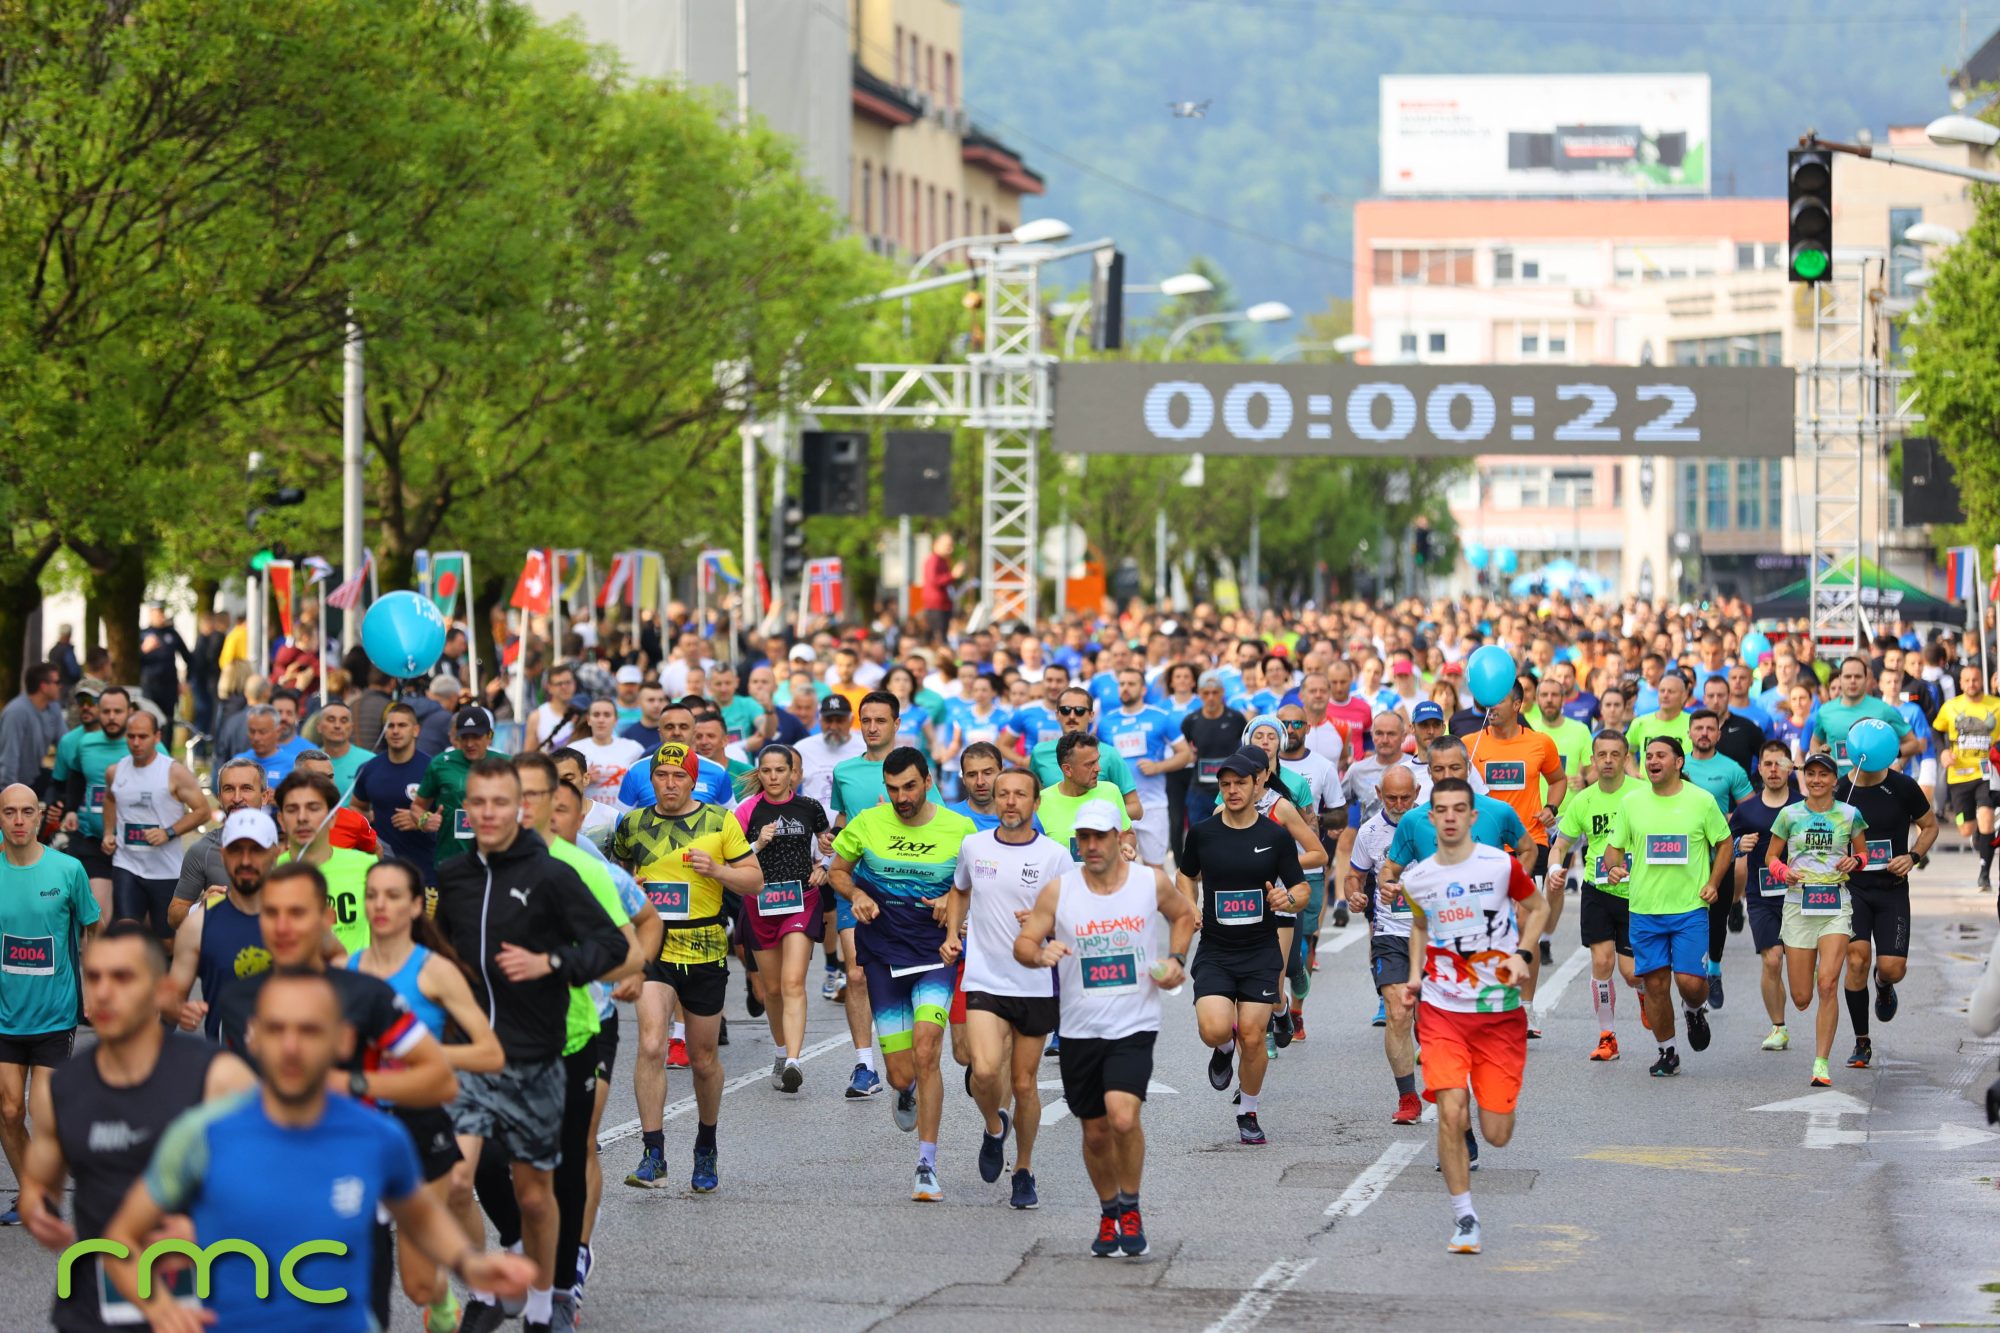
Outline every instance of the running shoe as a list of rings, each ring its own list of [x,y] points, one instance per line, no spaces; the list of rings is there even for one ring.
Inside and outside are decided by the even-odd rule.
[[[1344,929],[1349,923],[1350,915],[1348,906],[1344,898],[1336,902],[1332,924],[1336,929]]]
[[[1711,1032],[1705,1007],[1685,1011],[1689,1044],[1692,1050],[1698,1053],[1707,1049],[1711,1040]]]
[[[571,1289],[580,1308],[583,1296],[583,1290],[593,1263],[590,1247],[587,1243],[578,1243],[577,1271],[577,1278]]]
[[[998,1179],[1004,1166],[1006,1142],[1011,1126],[1011,1117],[1005,1109],[998,1112],[1003,1126],[997,1135],[982,1132],[982,1139],[977,1158],[979,1174],[983,1182],[992,1183]]]
[[[1378,1005],[1377,1010],[1371,1022],[1371,1026],[1380,1028],[1386,1026],[1386,1004],[1385,1000],[1378,998]]]
[[[1119,1247],[1125,1257],[1141,1257],[1149,1252],[1139,1209],[1134,1207],[1123,1210],[1118,1221]]]
[[[458,1327],[458,1333],[493,1333],[509,1321],[509,1317],[495,1303],[475,1300],[469,1300],[464,1303]]]
[[[1111,1257],[1117,1255],[1119,1248],[1119,1219],[1109,1214],[1101,1216],[1098,1234],[1091,1246],[1091,1253],[1097,1257]]]
[[[1543,1031],[1530,1014],[1526,1028],[1526,1039],[1538,1040],[1543,1037]]]
[[[1236,1121],[1239,1131],[1239,1141],[1245,1145],[1260,1146],[1266,1144],[1267,1140],[1260,1126],[1255,1112],[1237,1114]]]
[[[1295,1008],[1291,1012],[1291,1020],[1293,1032],[1292,1040],[1296,1043],[1306,1041],[1306,1031],[1302,1009]]]
[[[1856,1039],[1853,1050],[1846,1063],[1848,1068],[1865,1069],[1870,1067],[1872,1060],[1872,1039],[1867,1036],[1861,1036]],[[1823,1065],[1825,1061],[1819,1061],[1818,1065]]]
[[[1724,1006],[1724,994],[1723,979],[1720,971],[1708,974],[1708,992],[1707,1008],[1718,1011]],[[1697,1045],[1696,1050],[1702,1049]]]
[[[844,974],[840,969],[834,968],[825,970],[821,993],[823,1000],[834,1001],[841,999],[845,984]]]
[[[1783,1025],[1775,1025],[1761,1044],[1761,1049],[1765,1051],[1786,1051],[1789,1046],[1789,1036],[1788,1029]]]
[[[1038,1208],[1039,1203],[1033,1174],[1025,1169],[1017,1169],[1012,1175],[1010,1206],[1018,1210],[1030,1210]]]
[[[1308,973],[1316,973],[1319,969],[1317,957],[1317,936],[1307,941]]]
[[[797,1094],[802,1084],[802,1068],[795,1062],[787,1060],[780,1074],[780,1090],[789,1094]]]
[[[856,1063],[844,1096],[850,1099],[863,1099],[880,1093],[883,1085],[879,1075],[865,1064]]]
[[[1608,1031],[1602,1031],[1596,1048],[1588,1058],[1593,1061],[1605,1062],[1618,1060],[1621,1056],[1615,1033]]]
[[[1208,1065],[1208,1079],[1215,1090],[1224,1091],[1229,1089],[1233,1076],[1233,1052],[1218,1048],[1212,1051]]]
[[[1465,1134],[1465,1140],[1468,1156],[1468,1171],[1475,1172],[1479,1171],[1479,1146],[1477,1138],[1469,1128]],[[1434,1162],[1434,1172],[1441,1172],[1442,1168],[1441,1162]]]
[[[1977,889],[1982,892],[1992,891],[1992,886],[1990,866],[1983,866],[1980,872],[1977,883]]]
[[[1552,966],[1554,962],[1552,950],[1552,941],[1546,938],[1539,941],[1539,954],[1541,966]]]
[[[564,1290],[551,1293],[551,1318],[547,1326],[551,1333],[576,1333],[578,1312],[575,1300],[570,1291]]]
[[[1649,1073],[1654,1077],[1668,1077],[1678,1074],[1680,1064],[1677,1051],[1673,1052],[1662,1052],[1654,1065],[1649,1068]]]
[[[1419,1095],[1413,1092],[1399,1094],[1397,1106],[1391,1118],[1392,1123],[1402,1125],[1416,1124],[1421,1120],[1422,1104]]]
[[[749,1016],[754,1019],[763,1017],[766,1007],[761,999],[755,986],[751,986],[747,989],[745,998],[746,1008]]]
[[[911,1200],[922,1202],[941,1202],[944,1196],[935,1166],[920,1162],[916,1168],[913,1179]]]
[[[1815,1058],[1810,1086],[1817,1087],[1831,1087],[1831,1082],[1828,1059],[1823,1058]]]
[[[673,1037],[670,1041],[665,1063],[668,1068],[689,1068],[689,1061],[685,1040],[679,1037]]]
[[[693,1154],[694,1163],[691,1178],[691,1187],[694,1192],[704,1193],[714,1191],[718,1186],[718,1151],[713,1148],[704,1149],[697,1147]]]
[[[783,1076],[786,1058],[782,1051],[775,1055],[770,1077],[770,1085],[775,1090],[783,1090]]]
[[[910,1088],[895,1090],[895,1095],[892,1101],[892,1113],[894,1121],[899,1129],[904,1132],[912,1132],[917,1126],[917,1099],[914,1081]]]
[[[1289,1048],[1293,1040],[1292,1012],[1288,1006],[1280,1005],[1274,1011],[1271,1023],[1276,1045],[1279,1049]]]
[[[1746,920],[1744,901],[1740,900],[1732,901],[1729,910],[1727,924],[1730,933],[1742,933],[1745,928]]]
[[[662,1154],[648,1150],[643,1153],[640,1163],[626,1178],[626,1183],[631,1186],[646,1188],[657,1188],[666,1175]]]
[[[717,1047],[727,1047],[730,1043],[728,1022],[726,1016],[719,1019],[717,1041]]]
[[[15,1203],[6,1210],[0,1213],[0,1226],[10,1227],[24,1225],[18,1210],[18,1194]]]
[[[1481,1241],[1479,1224],[1476,1216],[1466,1216],[1455,1220],[1447,1245],[1447,1252],[1457,1254],[1477,1254],[1481,1252]]]
[[[1895,1017],[1899,1006],[1899,1000],[1894,983],[1882,981],[1878,978],[1874,1010],[1875,1018],[1881,1022],[1889,1022]]]
[[[969,1064],[964,1067],[963,1082],[964,1089],[968,1097],[973,1097],[972,1078],[972,1071]]]
[[[1055,1058],[1059,1055],[1060,1045],[1059,1035],[1053,1033],[1049,1038],[1044,1051],[1044,1058]]]

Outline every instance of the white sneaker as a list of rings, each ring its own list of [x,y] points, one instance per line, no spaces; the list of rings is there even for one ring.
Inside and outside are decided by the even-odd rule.
[[[1481,1250],[1481,1238],[1479,1224],[1476,1216],[1464,1216],[1456,1219],[1447,1243],[1448,1252],[1456,1254],[1478,1254]]]
[[[914,1201],[937,1202],[943,1199],[943,1191],[934,1166],[920,1164],[915,1170],[911,1197]]]
[[[770,1086],[775,1090],[785,1091],[783,1075],[786,1067],[786,1057],[782,1051],[775,1056],[770,1076]]]
[[[1786,1051],[1789,1046],[1789,1033],[1785,1026],[1779,1025],[1774,1027],[1761,1044],[1761,1049],[1765,1051]]]

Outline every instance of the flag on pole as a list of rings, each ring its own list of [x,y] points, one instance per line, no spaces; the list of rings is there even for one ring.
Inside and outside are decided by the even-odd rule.
[[[309,577],[308,582],[315,585],[330,577],[334,571],[328,560],[315,555],[306,557],[301,562]]]
[[[1947,552],[1946,573],[1946,595],[1953,600],[1969,601],[1976,595],[1979,578],[1979,556],[1976,546],[1953,547]]]
[[[442,616],[448,624],[455,616],[459,597],[466,589],[467,555],[461,551],[431,553],[428,558],[429,581],[426,593],[438,608]]]
[[[2000,544],[1996,544],[1993,553],[1993,579],[1988,589],[1988,596],[1989,602],[2000,602]]]
[[[711,593],[719,590],[720,584],[740,585],[742,581],[741,572],[731,551],[723,548],[711,548],[701,552],[699,558],[699,575],[703,590]]]
[[[808,589],[808,613],[839,617],[844,611],[844,579],[841,559],[834,557],[809,560],[805,569],[805,577]]]
[[[666,575],[663,557],[654,551],[639,552],[637,572],[638,579],[635,606],[637,611],[664,611],[662,589]]]
[[[587,553],[579,548],[553,551],[558,583],[561,589],[561,606],[573,610],[581,610],[589,607],[593,600],[589,585],[589,561]]]
[[[632,601],[636,560],[634,552],[622,551],[615,554],[603,585],[599,592],[596,605],[601,609],[616,604],[626,604]]]
[[[767,613],[771,610],[772,601],[770,584],[763,564],[760,560],[754,567],[754,580],[757,591],[759,614]]]
[[[274,560],[267,567],[266,572],[282,635],[288,640],[293,636],[294,603],[294,563],[288,560]]]
[[[543,549],[533,549],[527,552],[525,563],[510,600],[511,607],[535,613],[547,613],[551,605],[551,580],[550,552]]]
[[[365,551],[361,568],[327,594],[326,600],[328,605],[345,611],[354,609],[364,582],[371,577],[373,569],[372,551]]]

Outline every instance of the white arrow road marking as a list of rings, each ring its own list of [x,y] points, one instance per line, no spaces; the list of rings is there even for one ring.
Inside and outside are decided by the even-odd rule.
[[[634,1119],[600,1131],[598,1142],[600,1150],[614,1143],[639,1135],[641,1131],[640,1120]],[[851,1049],[851,1038],[844,1033],[802,1048],[799,1058],[801,1064],[829,1051],[845,1045]],[[721,1091],[725,1095],[757,1082],[769,1082],[769,1068],[742,1075],[725,1083]],[[696,1098],[691,1094],[666,1105],[662,1122],[673,1120],[696,1109]]]
[[[1056,1097],[1044,1100],[1039,1123],[1044,1128],[1059,1122],[1069,1114],[1067,1106],[1060,1093],[1062,1085],[1061,1079],[1040,1081],[1037,1086],[1042,1089],[1057,1089]],[[1156,1080],[1149,1080],[1147,1096],[1162,1095],[1178,1095],[1177,1090]]]
[[[1802,1113],[1808,1116],[1802,1147],[1821,1150],[1842,1146],[1863,1146],[1871,1142],[1903,1142],[1930,1145],[1939,1151],[1949,1151],[2000,1139],[1999,1135],[1975,1127],[1941,1122],[1934,1130],[1842,1129],[1838,1122],[1843,1115],[1870,1115],[1871,1107],[1848,1094],[1830,1091],[1755,1107],[1753,1111],[1773,1113]]]

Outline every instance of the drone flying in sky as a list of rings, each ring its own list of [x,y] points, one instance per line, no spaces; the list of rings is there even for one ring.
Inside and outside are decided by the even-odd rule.
[[[1175,118],[1187,118],[1194,119],[1205,118],[1206,112],[1213,99],[1205,99],[1200,101],[1171,101],[1167,103]]]

